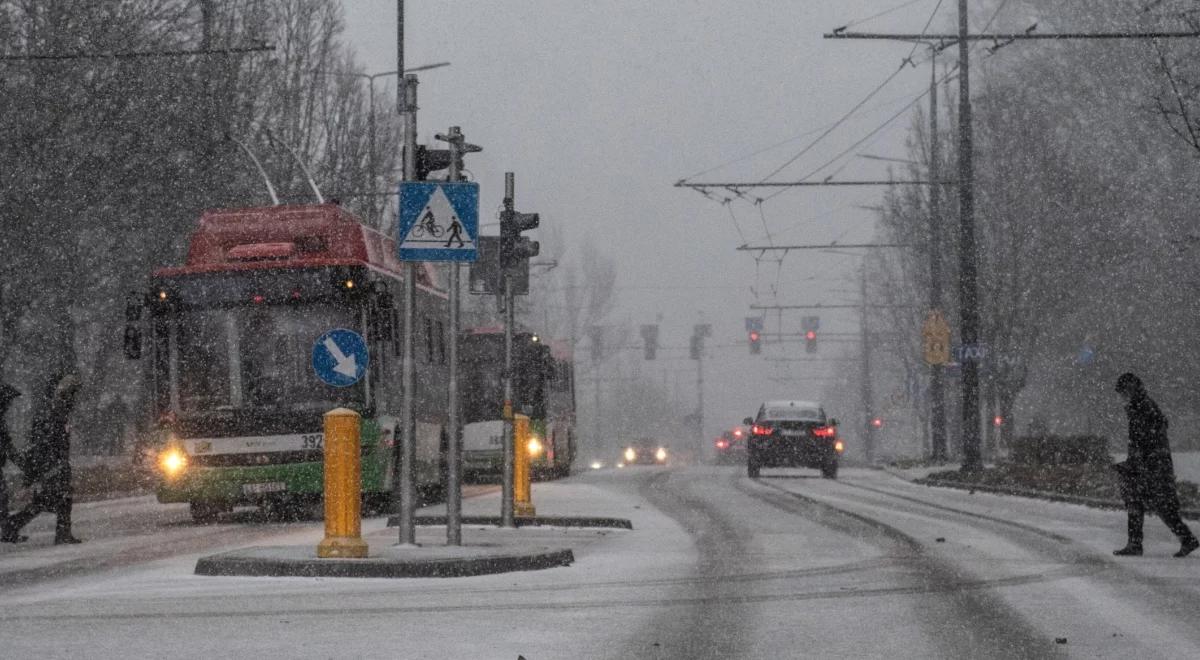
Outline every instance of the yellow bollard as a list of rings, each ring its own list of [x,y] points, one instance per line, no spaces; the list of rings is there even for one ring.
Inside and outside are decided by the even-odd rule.
[[[529,448],[529,443],[531,435],[529,416],[518,414],[513,416],[514,456],[514,516],[531,517],[537,515],[531,497],[531,458]]]
[[[361,537],[361,465],[360,442],[360,415],[353,410],[339,408],[324,414],[324,491],[325,537],[317,547],[317,556],[321,558],[364,558],[368,556],[368,546]]]

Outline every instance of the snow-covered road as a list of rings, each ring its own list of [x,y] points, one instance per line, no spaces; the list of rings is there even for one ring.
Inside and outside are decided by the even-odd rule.
[[[916,486],[884,473],[849,469],[834,483],[803,471],[768,471],[752,482],[737,467],[648,468],[590,472],[561,482],[535,484],[534,500],[540,514],[610,515],[632,519],[634,530],[467,529],[466,540],[480,543],[514,534],[574,548],[573,566],[534,572],[468,578],[403,580],[197,577],[190,572],[198,555],[248,544],[315,543],[321,536],[320,523],[277,524],[247,518],[209,527],[188,525],[185,511],[133,501],[80,510],[85,525],[98,525],[89,543],[70,549],[46,547],[0,551],[0,648],[4,657],[238,657],[525,658],[1058,657],[1198,657],[1200,650],[1200,558],[1171,559],[1176,544],[1160,522],[1147,521],[1147,557],[1117,560],[1109,552],[1123,542],[1124,515],[1069,505]],[[495,513],[499,496],[491,492],[466,500],[467,513]],[[374,518],[363,525],[371,544],[394,542],[394,532]],[[445,537],[443,528],[422,528],[419,540],[432,544]],[[49,561],[56,553],[79,553],[68,562]],[[166,517],[149,525],[142,516]]]

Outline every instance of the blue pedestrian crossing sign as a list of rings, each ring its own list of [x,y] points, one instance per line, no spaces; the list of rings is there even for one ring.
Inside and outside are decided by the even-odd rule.
[[[326,332],[317,339],[312,350],[312,365],[315,373],[322,382],[335,387],[348,387],[355,384],[365,375],[369,362],[369,356],[366,342],[360,334],[351,330],[339,328]]]
[[[403,261],[429,261],[474,262],[477,258],[479,184],[468,182],[401,182],[399,190],[398,239],[398,258]]]

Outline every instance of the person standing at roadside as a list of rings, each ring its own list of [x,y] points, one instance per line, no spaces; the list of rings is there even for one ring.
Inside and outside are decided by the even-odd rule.
[[[1180,517],[1180,506],[1167,434],[1168,422],[1158,406],[1149,396],[1140,378],[1131,373],[1124,373],[1117,379],[1116,391],[1125,397],[1129,429],[1128,459],[1116,466],[1121,478],[1128,516],[1128,541],[1126,546],[1113,552],[1118,556],[1140,556],[1143,552],[1143,528],[1145,513],[1148,509],[1154,511],[1181,541],[1181,548],[1174,556],[1182,559],[1200,547],[1200,542]]]
[[[72,499],[69,420],[81,382],[78,376],[70,373],[51,381],[46,403],[35,414],[31,428],[29,448],[25,456],[25,484],[33,489],[33,499],[23,510],[8,517],[0,534],[0,541],[12,543],[21,541],[20,530],[41,512],[54,512],[56,516],[55,544],[72,544],[81,542],[72,535],[71,522]]]
[[[12,402],[20,396],[20,392],[11,386],[0,382],[0,527],[7,520],[8,512],[9,498],[6,481],[3,474],[3,470],[7,462],[11,461],[19,467],[18,454],[8,431],[6,416],[7,412]]]

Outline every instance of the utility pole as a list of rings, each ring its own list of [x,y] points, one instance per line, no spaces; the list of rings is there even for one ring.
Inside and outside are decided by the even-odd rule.
[[[964,349],[978,344],[980,317],[978,306],[977,255],[974,227],[974,189],[972,105],[970,100],[968,22],[967,0],[958,0],[959,85],[959,133],[958,156],[959,232],[959,284],[961,343]],[[981,469],[979,389],[978,360],[963,360],[962,367],[963,389],[962,399],[963,470],[970,471]]]
[[[873,394],[871,381],[870,360],[870,353],[871,349],[869,332],[868,311],[867,262],[865,258],[861,265],[861,348],[860,371],[861,388],[860,395],[862,400],[864,415],[865,440],[864,445],[866,460],[869,465],[873,464],[876,439],[873,423],[874,413]]]
[[[930,238],[929,242],[930,274],[930,311],[941,313],[942,301],[942,274],[940,248],[940,238],[942,230],[940,203],[941,187],[933,184],[930,188]],[[943,373],[943,365],[930,365],[930,413],[932,460],[936,463],[946,462],[947,458],[947,446]],[[930,49],[934,54],[931,58],[930,106],[930,134],[929,179],[938,180],[940,176],[940,164],[938,120],[936,49]]]
[[[416,263],[405,260],[402,264],[403,290],[403,320],[401,388],[403,398],[401,408],[401,440],[393,457],[393,508],[398,510],[398,543],[402,546],[415,546],[415,492],[414,477],[416,422],[413,403],[415,392],[414,331]],[[403,180],[412,181],[416,179],[417,128],[416,124],[417,102],[417,75],[402,75],[402,84],[398,85],[398,111],[403,121]],[[404,72],[404,0],[397,0],[398,12],[398,58],[397,71]]]

